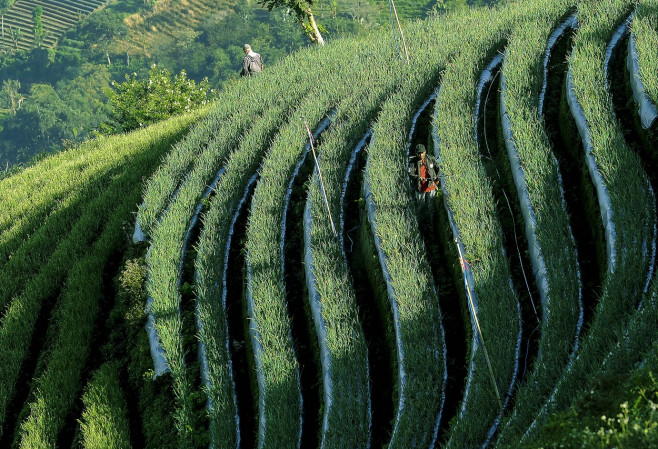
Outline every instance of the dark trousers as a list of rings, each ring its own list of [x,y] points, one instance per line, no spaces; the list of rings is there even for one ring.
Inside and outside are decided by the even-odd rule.
[[[416,192],[417,204],[417,213],[420,231],[427,236],[435,236],[437,231],[436,226],[436,216],[437,212],[436,207],[437,195],[437,189],[426,193]]]

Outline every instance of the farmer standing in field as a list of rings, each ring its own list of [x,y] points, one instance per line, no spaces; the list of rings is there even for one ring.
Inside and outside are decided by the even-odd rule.
[[[423,227],[428,225],[433,232],[435,213],[436,215],[435,198],[439,184],[439,180],[438,176],[439,166],[438,161],[432,156],[427,154],[426,147],[422,144],[416,144],[416,157],[410,158],[409,171],[409,175],[417,184],[418,214],[420,225]]]
[[[418,193],[418,198],[420,199],[426,196],[435,197],[438,186],[438,171],[439,165],[437,160],[432,156],[427,154],[425,146],[419,143],[416,147],[416,156],[411,158],[409,169],[409,173],[412,178],[417,181]]]
[[[245,53],[245,57],[243,60],[242,67],[241,76],[252,76],[258,74],[262,72],[264,66],[262,56],[259,54],[254,52],[249,44],[244,44],[243,49]]]

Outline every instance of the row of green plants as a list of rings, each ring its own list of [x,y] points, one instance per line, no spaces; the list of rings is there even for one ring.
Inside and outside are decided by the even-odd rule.
[[[640,69],[640,74],[647,94],[654,104],[658,106],[658,78],[655,71],[658,67],[658,47],[655,42],[658,42],[658,2],[655,0],[640,0],[632,24],[632,28],[638,53],[638,57]]]
[[[470,364],[467,382],[459,414],[451,423],[447,447],[469,447],[482,445],[490,440],[509,398],[517,374],[521,331],[519,301],[512,287],[509,263],[502,246],[502,231],[496,214],[492,189],[493,180],[487,178],[476,141],[473,117],[476,111],[477,93],[473,87],[496,51],[501,50],[514,23],[525,20],[548,6],[540,2],[520,7],[513,6],[504,9],[491,19],[494,25],[485,32],[481,30],[483,37],[462,48],[461,52],[447,68],[441,83],[433,124],[437,138],[435,152],[440,158],[445,207],[451,211],[451,218],[463,248],[465,263],[472,277],[477,303],[468,307],[473,325],[473,339],[469,349]]]
[[[82,398],[83,408],[80,421],[81,432],[80,443],[84,449],[127,449],[131,447],[126,400],[119,381],[118,367],[113,363],[106,363],[93,373],[90,381],[86,386]]]
[[[46,159],[40,164],[13,177],[2,181],[3,193],[11,207],[1,213],[11,227],[3,229],[0,235],[0,253],[2,257],[0,282],[3,286],[0,296],[0,304],[3,308],[12,297],[18,294],[32,275],[37,272],[43,262],[49,258],[55,248],[53,244],[63,235],[67,234],[77,219],[84,214],[86,205],[98,191],[108,184],[135,155],[138,150],[158,142],[154,131],[130,137],[103,139],[84,145],[80,148],[55,157],[59,164]],[[204,116],[207,110],[201,110],[179,120],[180,126],[187,126]],[[162,131],[163,136],[171,139],[169,132],[178,133],[178,128],[171,131]],[[83,180],[84,184],[76,184],[76,180]],[[61,168],[48,172],[56,166]],[[45,173],[53,173],[51,178]],[[67,161],[67,155],[72,159]]]
[[[316,150],[323,183],[320,187],[318,170],[314,171],[308,188],[304,224],[304,251],[308,298],[320,348],[319,356],[322,366],[323,396],[323,413],[321,431],[321,447],[368,447],[371,437],[372,412],[371,408],[368,351],[359,319],[358,306],[342,243],[343,231],[338,221],[343,213],[341,202],[344,178],[352,151],[367,130],[370,122],[374,119],[383,101],[399,84],[408,71],[397,61],[391,61],[389,54],[381,53],[360,69],[360,76],[370,81],[365,87],[352,92],[347,100],[341,103],[337,111],[335,121],[323,137],[321,146]],[[400,70],[380,70],[381,64],[392,64]],[[344,432],[344,428],[351,428],[351,432]],[[376,47],[385,43],[372,43]]]
[[[110,258],[125,238],[123,225],[130,216],[141,195],[140,179],[153,165],[155,153],[145,152],[142,156],[143,160],[135,159],[135,165],[148,168],[144,171],[134,170],[133,179],[127,179],[114,192],[121,192],[123,201],[108,217],[106,228],[87,254],[80,258],[71,269],[65,281],[66,286],[59,299],[48,330],[50,346],[41,352],[39,364],[42,368],[31,384],[32,393],[24,408],[27,416],[20,425],[19,448],[36,448],[51,447],[55,445],[66,418],[79,398],[83,372],[93,348],[93,334],[102,305],[99,301],[103,298],[104,280],[103,272]]]
[[[621,127],[612,114],[612,103],[606,87],[604,64],[606,47],[617,25],[625,19],[636,3],[632,1],[581,1],[578,6],[579,27],[569,61],[569,70],[566,88],[567,98],[572,95],[571,110],[577,119],[578,113],[587,122],[578,124],[586,156],[595,161],[597,167],[589,169],[592,181],[597,187],[601,216],[606,231],[607,271],[603,283],[601,296],[596,307],[594,316],[582,341],[578,356],[560,379],[555,390],[524,437],[529,439],[537,430],[537,424],[544,423],[551,412],[565,407],[587,384],[588,379],[599,371],[606,355],[613,348],[624,323],[641,301],[652,265],[656,211],[655,203],[646,174],[643,170],[638,156],[627,147]],[[594,170],[603,181],[597,181]]]
[[[305,245],[304,250],[307,277],[308,299],[317,333],[322,369],[324,414],[321,429],[322,447],[367,447],[369,443],[373,413],[370,396],[371,383],[368,362],[368,351],[358,315],[356,297],[339,238],[343,230],[339,225],[342,176],[351,150],[365,131],[369,120],[335,122],[325,136],[319,149],[319,163],[324,185],[320,189],[317,169],[310,180],[304,220]],[[369,91],[362,108],[354,107],[354,116],[365,116],[368,107],[380,103],[372,100],[373,92]],[[351,425],[351,432],[343,432],[348,420],[359,425]],[[322,190],[324,189],[331,216],[328,215]],[[330,224],[330,218],[334,223],[336,236]]]
[[[188,181],[189,174],[198,163],[197,159],[204,153],[213,154],[218,150],[208,151],[216,146],[223,146],[229,149],[256,123],[268,108],[292,104],[299,99],[303,92],[297,85],[306,82],[308,75],[305,71],[293,70],[295,63],[292,57],[286,57],[280,64],[276,72],[286,77],[279,83],[236,83],[222,92],[222,100],[217,102],[207,120],[200,123],[184,141],[177,145],[176,151],[171,152],[159,167],[157,172],[146,184],[143,203],[140,207],[137,222],[145,235],[150,235],[162,213],[169,206],[181,185]],[[212,174],[206,174],[207,184],[212,178]],[[275,104],[269,103],[263,99],[275,99]]]
[[[505,59],[501,75],[501,100],[503,127],[510,127],[505,143],[508,147],[509,158],[520,170],[511,170],[522,177],[516,188],[521,203],[526,202],[525,227],[534,264],[533,269],[540,292],[542,308],[538,355],[533,364],[533,369],[517,391],[513,410],[505,420],[497,440],[501,444],[515,440],[531,423],[535,413],[543,404],[576,348],[583,317],[581,286],[576,248],[566,211],[563,187],[557,161],[546,133],[539,108],[540,95],[544,80],[544,62],[546,46],[551,34],[565,14],[574,9],[576,2],[568,0],[553,3],[536,17],[521,24],[513,30],[505,52]]]
[[[0,421],[4,422],[9,402],[13,396],[19,378],[21,365],[26,359],[37,319],[41,313],[50,313],[41,306],[48,298],[59,295],[61,286],[76,262],[85,256],[95,241],[99,241],[103,232],[109,233],[113,230],[105,222],[110,222],[117,228],[122,229],[124,222],[130,220],[130,209],[135,203],[129,204],[128,194],[137,190],[143,178],[151,173],[153,166],[165,152],[171,149],[171,145],[187,131],[195,115],[191,115],[166,122],[132,135],[115,137],[119,144],[112,143],[106,147],[124,151],[134,159],[135,165],[129,165],[127,157],[123,168],[103,185],[89,186],[88,199],[84,206],[84,213],[78,217],[71,217],[73,222],[68,229],[60,229],[61,223],[56,222],[54,227],[48,220],[28,242],[44,239],[45,244],[53,248],[51,255],[41,259],[39,254],[27,254],[32,263],[24,268],[30,273],[24,277],[22,285],[12,293],[13,300],[7,305],[0,324],[0,351],[3,355],[2,376],[3,387],[0,391]],[[122,204],[125,209],[123,215],[111,216]],[[3,281],[3,288],[12,285]]]
[[[340,136],[347,119],[362,120],[367,114],[363,111],[376,110],[377,105],[362,100],[384,95],[394,87],[397,77],[392,76],[392,69],[386,69],[397,56],[381,42],[373,39],[361,44],[361,51],[368,56],[355,63],[349,61],[346,42],[322,57],[340,61],[341,69],[335,73],[332,84],[323,86],[322,90],[294,114],[272,143],[260,173],[261,178],[254,195],[246,236],[247,270],[247,295],[250,327],[258,371],[259,401],[259,418],[261,426],[271,420],[276,411],[277,395],[292,407],[286,420],[290,425],[285,429],[260,428],[259,444],[298,444],[298,431],[294,425],[301,415],[293,403],[299,394],[293,378],[297,363],[288,332],[287,287],[284,278],[284,220],[289,212],[271,205],[289,203],[289,185],[299,163],[312,154],[306,154],[308,141],[306,126],[315,127],[335,105],[330,129],[323,132],[322,143],[316,150],[321,152],[325,141],[324,132],[329,136]],[[306,415],[305,419],[322,420],[320,435],[322,447],[342,447],[355,444],[367,444],[369,431],[368,371],[364,337],[355,315],[354,302],[350,307],[349,297],[341,299],[347,303],[340,310],[322,302],[322,316],[327,326],[329,337],[317,336],[319,348],[313,356],[319,360],[326,375],[322,378],[323,418]],[[278,378],[288,379],[283,388],[272,381]],[[345,308],[353,310],[345,316]],[[300,206],[290,203],[290,209]],[[307,312],[307,319],[311,320],[311,312]],[[354,397],[362,398],[354,404]],[[352,429],[345,433],[345,426]],[[285,235],[289,240],[296,237]]]
[[[180,405],[179,428],[182,441],[189,437],[190,430],[185,423],[191,418],[191,410],[186,398],[190,395],[190,380],[186,372],[181,343],[182,333],[178,309],[180,302],[179,280],[181,275],[180,262],[184,256],[181,244],[187,232],[192,215],[203,192],[215,173],[235,151],[262,154],[264,146],[268,144],[279,126],[284,124],[289,112],[306,93],[299,85],[321,84],[320,74],[330,70],[335,66],[326,64],[322,71],[293,70],[300,62],[288,58],[276,83],[268,83],[280,87],[259,89],[271,76],[267,74],[248,80],[246,88],[247,95],[235,94],[235,101],[231,103],[232,111],[241,111],[239,120],[232,117],[217,131],[218,137],[196,157],[194,168],[185,176],[184,182],[175,195],[166,212],[151,233],[152,240],[148,256],[149,272],[148,292],[153,299],[152,311],[156,321],[156,328],[166,354],[166,359],[176,381],[177,395]],[[181,143],[180,147],[193,147],[200,143],[195,139]],[[218,193],[228,172],[224,172],[214,190]],[[211,438],[220,438],[221,433],[211,432]],[[218,354],[212,345],[206,353]],[[251,110],[243,104],[258,104]],[[243,189],[237,189],[233,193],[236,197]],[[313,52],[309,52],[308,58],[314,57]],[[248,112],[261,114],[255,117]],[[277,101],[271,102],[273,96]]]

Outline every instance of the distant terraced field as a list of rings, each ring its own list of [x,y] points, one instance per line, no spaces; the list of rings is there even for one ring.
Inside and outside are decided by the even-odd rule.
[[[92,13],[107,3],[109,0],[55,0],[51,1],[39,0],[17,0],[2,17],[2,34],[0,38],[1,48],[26,50],[34,47],[34,32],[33,13],[36,7],[41,6],[43,10],[42,21],[45,34],[43,42],[44,47],[53,47],[61,35],[68,29],[72,27],[83,17]],[[20,30],[20,36],[14,41],[11,36],[12,30]]]
[[[197,29],[204,19],[217,14],[221,16],[231,11],[235,3],[231,1],[187,0],[166,0],[158,2],[152,10],[142,13],[135,14],[126,18],[125,22],[131,30],[130,40],[133,45],[148,47],[150,42],[157,40],[159,35],[170,37],[178,37],[181,30],[192,29]]]
[[[589,390],[598,375],[629,376],[658,341],[658,286],[655,267],[658,220],[656,210],[656,120],[644,120],[655,105],[653,66],[656,0],[518,0],[495,8],[458,11],[404,26],[412,64],[406,65],[387,31],[361,39],[340,39],[287,56],[260,76],[233,83],[210,108],[125,135],[105,138],[48,158],[0,182],[0,447],[93,447],[100,440],[110,447],[318,448],[508,448],[531,443],[548,420]],[[419,198],[407,167],[419,142],[440,162],[435,196]]]

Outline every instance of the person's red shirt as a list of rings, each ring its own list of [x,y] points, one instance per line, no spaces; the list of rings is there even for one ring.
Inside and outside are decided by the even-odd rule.
[[[421,180],[420,187],[420,192],[425,193],[433,191],[435,188],[435,183],[431,181],[427,180]],[[419,174],[421,178],[429,178],[429,175],[427,167],[423,161],[421,161],[420,168],[420,174]]]

